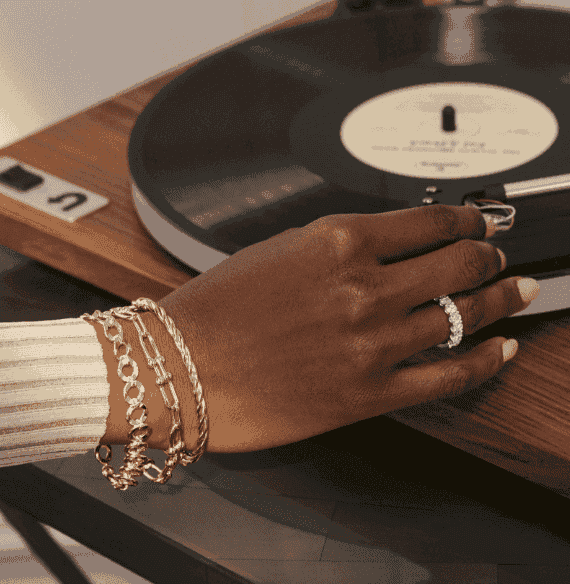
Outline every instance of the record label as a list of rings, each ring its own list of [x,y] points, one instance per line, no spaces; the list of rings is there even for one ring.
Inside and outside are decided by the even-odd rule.
[[[360,104],[347,115],[341,125],[340,136],[344,148],[354,157],[363,163],[380,170],[409,177],[458,179],[489,175],[515,168],[537,158],[552,146],[558,136],[559,126],[554,113],[542,102],[526,94],[509,88],[480,83],[444,82],[407,87],[385,93]]]

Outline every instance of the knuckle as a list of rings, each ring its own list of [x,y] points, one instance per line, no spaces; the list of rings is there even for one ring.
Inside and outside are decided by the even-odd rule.
[[[461,395],[470,389],[472,377],[471,371],[462,363],[454,363],[449,369],[445,380],[446,388],[445,386],[446,394],[450,397]]]
[[[435,234],[438,239],[445,240],[452,240],[458,238],[460,231],[460,223],[458,215],[452,206],[438,204],[425,207],[427,218],[433,225],[435,229]]]
[[[489,347],[489,351],[487,357],[489,366],[491,371],[499,371],[502,367],[504,363],[502,350],[497,351],[494,347]]]
[[[518,278],[516,277],[508,280],[503,280],[500,282],[503,293],[503,300],[509,315],[513,314],[523,309],[527,305],[522,298],[517,284]]]
[[[465,276],[465,280],[464,284],[469,288],[475,287],[483,283],[489,278],[491,270],[489,259],[489,254],[485,248],[493,248],[490,244],[465,239],[460,241],[454,246],[459,272]]]
[[[354,222],[350,224],[338,223],[330,230],[329,241],[337,259],[341,264],[352,261],[359,252],[361,248],[361,238]]]
[[[305,226],[305,230],[312,236],[321,236],[326,234],[330,220],[330,216],[323,216],[311,222]]]
[[[320,218],[313,222],[312,226],[314,233],[318,233],[326,242],[328,248],[334,255],[338,262],[343,263],[351,260],[356,254],[361,247],[362,235],[356,222],[349,216],[335,216],[333,215]]]
[[[460,312],[462,316],[464,332],[465,335],[470,335],[472,334],[484,326],[487,313],[484,300],[481,294],[475,294],[464,299]]]
[[[352,329],[371,325],[370,319],[377,318],[375,286],[375,282],[373,276],[361,271],[357,274],[355,274],[337,288],[337,297],[339,297],[340,307],[343,321]]]

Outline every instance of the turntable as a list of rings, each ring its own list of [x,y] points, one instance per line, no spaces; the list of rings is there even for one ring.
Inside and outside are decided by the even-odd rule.
[[[570,13],[520,6],[498,0],[463,3],[457,0],[431,6],[386,0],[382,2],[341,2],[332,18],[253,37],[203,60],[165,86],[138,117],[129,141],[128,156],[135,207],[144,226],[158,243],[187,265],[203,273],[245,247],[326,215],[344,213],[376,213],[428,204],[472,205],[493,216],[500,230],[490,241],[505,252],[510,266],[499,276],[529,275],[541,281],[541,297],[518,316],[570,308],[570,163],[565,157],[570,154]]]

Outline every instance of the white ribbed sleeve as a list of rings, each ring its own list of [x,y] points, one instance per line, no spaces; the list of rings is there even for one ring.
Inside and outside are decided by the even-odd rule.
[[[79,318],[32,322],[0,323],[0,467],[22,464],[82,454],[96,447],[105,433],[109,407],[110,387],[107,380],[107,368],[103,358],[103,352],[94,327]]]

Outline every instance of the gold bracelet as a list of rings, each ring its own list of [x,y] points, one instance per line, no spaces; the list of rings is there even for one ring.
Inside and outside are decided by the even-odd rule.
[[[179,330],[176,327],[172,319],[166,315],[165,311],[150,299],[144,298],[139,298],[133,302],[133,306],[142,312],[147,311],[153,311],[159,319],[165,326],[167,330],[172,337],[182,357],[184,363],[189,373],[189,378],[193,387],[193,392],[196,402],[196,410],[199,421],[199,435],[197,445],[194,451],[186,452],[181,456],[180,463],[186,465],[198,461],[205,451],[208,434],[208,429],[209,425],[205,400],[204,399],[202,386],[199,380],[196,367],[192,360],[190,353]],[[171,385],[171,389],[174,395],[174,389]]]
[[[79,318],[92,320],[103,325],[105,335],[114,345],[114,353],[116,357],[120,347],[125,345],[126,353],[119,358],[118,376],[126,383],[122,394],[129,405],[126,418],[133,428],[129,433],[130,442],[125,448],[125,464],[120,470],[120,474],[115,474],[113,468],[108,464],[112,457],[111,445],[104,445],[108,450],[107,458],[101,459],[99,452],[102,445],[97,446],[95,455],[103,466],[102,473],[113,485],[117,490],[126,490],[129,486],[138,484],[135,478],[143,474],[152,481],[163,484],[172,477],[172,472],[179,462],[186,465],[197,461],[205,451],[208,429],[206,408],[201,385],[197,377],[197,372],[181,334],[167,314],[150,299],[140,298],[129,307],[114,308],[104,313],[97,311],[92,315],[84,314]],[[166,453],[168,458],[162,471],[152,461],[142,453],[149,447],[145,442],[151,432],[146,423],[146,408],[143,403],[145,388],[137,379],[138,373],[138,365],[130,356],[131,346],[123,341],[123,329],[114,317],[133,321],[139,335],[139,340],[146,357],[149,367],[153,367],[157,376],[157,382],[166,405],[171,412],[172,424],[170,435],[170,447]],[[164,370],[164,358],[160,354],[154,341],[137,312],[152,310],[165,325],[175,342],[188,369],[197,403],[197,411],[200,421],[198,446],[193,453],[183,453],[184,443],[181,438],[181,425],[178,399],[171,381],[172,375]],[[155,359],[150,357],[144,341],[147,336],[155,352]],[[169,402],[162,386],[168,382],[174,402]],[[136,398],[128,398],[128,392],[135,385],[140,392]],[[142,416],[136,420],[131,420],[132,413],[139,408],[144,410]],[[130,365],[133,370],[131,376],[124,376],[123,368]],[[117,329],[117,334],[112,337],[107,330],[113,327]],[[160,473],[156,478],[148,473],[151,468]],[[179,440],[173,444],[175,435]]]
[[[117,490],[125,490],[130,486],[135,486],[139,483],[134,479],[147,472],[149,468],[154,467],[160,472],[152,460],[144,455],[148,447],[145,441],[150,434],[150,429],[145,423],[147,418],[146,407],[143,402],[145,391],[144,385],[137,380],[138,372],[138,365],[130,356],[132,346],[123,341],[123,328],[115,319],[110,311],[103,313],[96,311],[92,316],[85,314],[80,317],[98,322],[103,326],[106,338],[113,343],[115,357],[121,347],[126,346],[125,354],[119,358],[118,376],[126,383],[123,390],[123,394],[129,406],[126,419],[133,427],[129,434],[129,443],[124,447],[125,455],[124,464],[120,469],[118,474],[114,474],[114,469],[108,464],[112,457],[112,450],[110,445],[104,445],[108,450],[107,455],[103,460],[99,453],[102,444],[96,447],[95,454],[98,461],[103,465],[102,473]],[[137,388],[139,392],[136,398],[130,398],[127,394],[133,386]],[[138,420],[131,419],[132,413],[139,408],[144,412]],[[128,376],[123,375],[123,369],[127,366],[132,366],[132,374]],[[118,333],[111,337],[109,328],[116,328]]]

